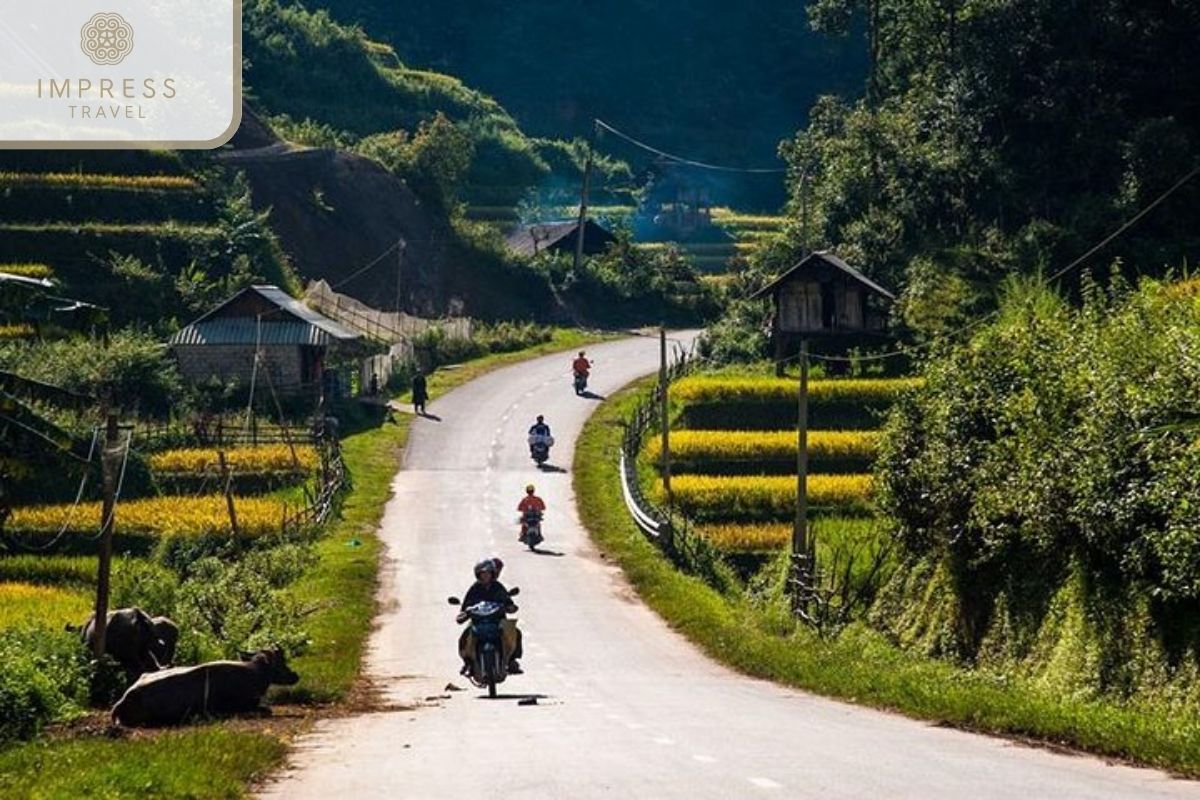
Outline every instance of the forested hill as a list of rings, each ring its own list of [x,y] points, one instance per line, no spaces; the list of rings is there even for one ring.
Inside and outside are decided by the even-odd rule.
[[[406,64],[450,73],[497,98],[532,135],[567,138],[586,134],[589,120],[595,115],[664,148],[682,150],[695,157],[737,163],[774,163],[778,143],[804,124],[813,101],[824,93],[860,93],[865,69],[865,47],[861,37],[839,39],[812,32],[804,1],[733,3],[723,0],[612,0],[600,3],[577,0],[475,0],[453,4],[438,0],[320,0],[338,20],[357,23],[393,44]]]

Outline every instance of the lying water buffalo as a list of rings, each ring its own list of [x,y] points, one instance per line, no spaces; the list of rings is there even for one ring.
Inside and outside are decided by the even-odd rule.
[[[109,613],[105,637],[105,651],[121,665],[132,682],[145,673],[156,671],[173,663],[178,636],[178,628],[173,621],[165,617],[151,617],[139,608],[124,608]],[[95,635],[94,613],[79,629],[81,639],[86,646],[92,647]]]
[[[288,667],[281,650],[271,649],[243,657],[243,661],[217,661],[190,667],[179,667],[144,675],[128,689],[112,711],[113,721],[125,726],[152,726],[178,724],[192,717],[223,715],[257,710],[270,685],[294,685],[300,677]]]

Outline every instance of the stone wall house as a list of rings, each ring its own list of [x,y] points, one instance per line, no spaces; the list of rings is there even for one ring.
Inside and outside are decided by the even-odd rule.
[[[296,394],[320,388],[331,354],[352,347],[360,338],[358,334],[307,307],[275,286],[257,285],[243,290],[183,328],[168,343],[186,380],[197,384],[214,379],[247,383],[255,376],[255,354],[259,354],[256,380],[271,386],[280,394]]]

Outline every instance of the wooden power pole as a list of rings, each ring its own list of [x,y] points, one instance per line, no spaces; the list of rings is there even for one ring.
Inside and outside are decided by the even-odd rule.
[[[660,327],[660,412],[661,426],[662,476],[664,491],[669,506],[673,501],[671,487],[671,457],[669,437],[670,430],[668,389],[669,383],[667,360],[666,329]]]
[[[589,139],[582,179],[575,252],[573,268],[576,274],[579,272],[584,252],[585,233],[590,182],[593,160],[592,146]]]
[[[107,616],[109,602],[116,482],[113,463],[118,437],[117,415],[111,411],[106,413],[106,430],[100,459],[102,476],[101,532],[99,546],[99,558],[94,625],[93,654],[98,661],[105,653]]]
[[[807,499],[808,455],[807,449],[808,419],[808,342],[802,339],[800,345],[800,373],[798,389],[798,404],[797,499],[795,520],[792,541],[792,551],[793,561],[802,572],[796,577],[805,578],[812,565],[807,563],[809,552],[809,542],[807,520],[808,503]]]

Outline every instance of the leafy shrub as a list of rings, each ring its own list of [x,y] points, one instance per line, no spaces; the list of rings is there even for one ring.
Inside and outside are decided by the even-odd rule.
[[[78,711],[87,701],[90,674],[87,655],[76,636],[65,631],[26,625],[18,629],[0,630],[0,715],[0,743],[33,736],[48,722],[62,718]]]
[[[1200,308],[1193,299],[1148,281],[1137,292],[1117,282],[1108,294],[1085,280],[1083,308],[1076,310],[1040,284],[1010,285],[999,319],[965,343],[941,354],[926,365],[926,384],[894,407],[876,466],[880,506],[898,521],[898,537],[911,561],[929,564],[955,592],[953,636],[957,653],[972,657],[989,628],[1007,626],[1028,640],[1045,618],[1052,599],[1074,569],[1084,575],[1090,614],[1131,593],[1154,599],[1152,618],[1161,636],[1180,635],[1176,648],[1194,647],[1200,588],[1200,458],[1196,445],[1195,409],[1200,405]],[[1101,650],[1114,644],[1100,635]]]
[[[311,549],[294,544],[251,553],[230,564],[216,558],[204,558],[189,566],[187,578],[179,585],[174,619],[181,627],[180,661],[198,661],[214,657],[236,657],[237,652],[271,646],[283,647],[289,654],[301,653],[309,640],[303,624],[305,611],[294,598],[279,590],[294,580],[316,561],[316,556]]]

